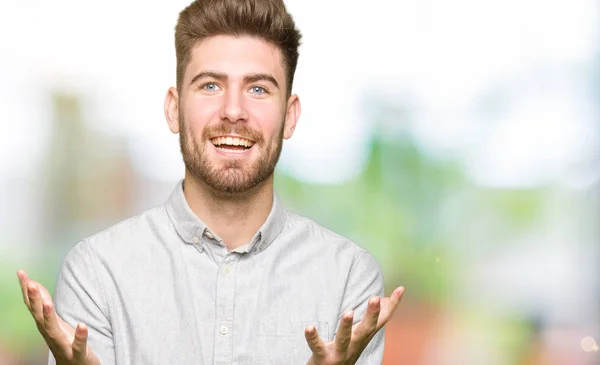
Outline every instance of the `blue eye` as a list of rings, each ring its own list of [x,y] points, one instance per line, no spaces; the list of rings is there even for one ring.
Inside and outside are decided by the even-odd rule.
[[[251,88],[251,92],[255,94],[261,95],[266,93],[266,91],[263,87],[257,86]]]
[[[203,89],[207,91],[215,91],[219,88],[218,87],[215,83],[207,83],[202,86],[202,90]]]

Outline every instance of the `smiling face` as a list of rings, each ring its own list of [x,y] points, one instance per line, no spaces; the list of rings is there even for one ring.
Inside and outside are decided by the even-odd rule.
[[[180,93],[175,88],[170,88],[165,104],[165,111],[170,128],[175,133],[180,133],[181,150],[187,171],[196,179],[218,191],[231,194],[245,192],[270,179],[280,155],[283,139],[292,136],[300,111],[298,96],[292,95],[287,99],[285,73],[279,49],[271,44],[260,39],[246,36],[238,37],[220,35],[205,39],[194,47],[189,64],[186,69]]]

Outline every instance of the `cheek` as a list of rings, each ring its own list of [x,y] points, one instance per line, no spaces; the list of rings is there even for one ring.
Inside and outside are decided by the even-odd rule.
[[[279,107],[271,105],[267,106],[263,105],[256,105],[256,106],[248,108],[251,114],[249,114],[249,118],[262,134],[266,141],[275,138],[279,138],[279,134],[285,119],[285,111]]]
[[[187,103],[183,111],[184,113],[184,119],[187,130],[195,136],[200,137],[204,128],[212,122],[219,119],[219,110],[215,103],[210,103],[205,100],[199,99],[195,99]]]

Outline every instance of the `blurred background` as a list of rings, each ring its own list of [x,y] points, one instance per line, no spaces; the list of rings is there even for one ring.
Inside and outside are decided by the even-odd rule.
[[[600,327],[600,4],[594,0],[398,0],[345,1],[286,0],[288,6],[304,36],[295,84],[304,109],[295,136],[285,143],[276,178],[276,190],[289,209],[312,218],[371,251],[384,269],[388,293],[399,284],[408,290],[395,319],[387,327],[386,365],[508,365],[599,364]],[[62,257],[78,240],[139,212],[164,202],[184,172],[177,137],[169,132],[162,112],[166,88],[175,84],[174,25],[187,0],[156,2],[126,0],[118,1],[34,0],[25,2],[3,1],[0,6],[0,113],[0,365],[45,364],[48,351],[22,301],[15,272],[22,267],[52,291]]]

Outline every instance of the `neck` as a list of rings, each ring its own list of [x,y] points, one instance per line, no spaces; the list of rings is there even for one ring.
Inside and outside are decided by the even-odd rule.
[[[228,250],[233,250],[250,242],[253,237],[266,220],[272,208],[273,202],[273,175],[263,182],[250,190],[239,194],[231,194],[219,192],[208,186],[203,182],[196,179],[186,170],[184,182],[184,195],[189,206],[199,219],[205,223],[211,230],[223,240]]]

